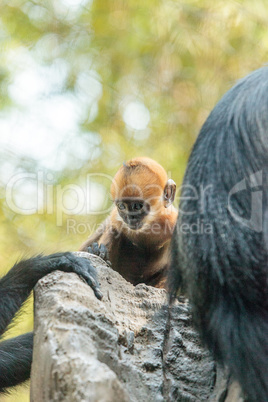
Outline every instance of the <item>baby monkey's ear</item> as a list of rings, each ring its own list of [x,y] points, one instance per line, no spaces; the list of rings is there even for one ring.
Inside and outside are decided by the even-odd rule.
[[[164,189],[163,197],[164,199],[164,204],[165,208],[169,207],[173,202],[175,197],[176,189],[176,183],[171,179],[169,179]]]

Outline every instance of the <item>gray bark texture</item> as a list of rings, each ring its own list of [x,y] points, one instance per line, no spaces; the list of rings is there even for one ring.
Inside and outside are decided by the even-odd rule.
[[[31,382],[31,402],[58,401],[123,402],[198,401],[241,402],[239,387],[235,383],[228,387],[226,377],[221,370],[217,370],[215,365],[209,354],[200,344],[198,335],[192,326],[188,304],[186,300],[177,301],[172,308],[168,309],[166,291],[141,284],[134,286],[127,282],[116,272],[111,269],[98,257],[87,253],[79,252],[74,254],[88,257],[96,268],[104,297],[101,301],[97,300],[91,288],[75,274],[56,271],[40,280],[35,289],[35,325],[34,348]]]

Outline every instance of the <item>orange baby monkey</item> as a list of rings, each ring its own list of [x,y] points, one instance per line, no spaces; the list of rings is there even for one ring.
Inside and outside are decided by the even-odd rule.
[[[145,157],[138,157],[130,160],[122,165],[114,177],[111,187],[111,196],[115,205],[110,215],[96,232],[80,247],[81,251],[93,252],[110,261],[113,269],[118,272],[127,280],[133,284],[143,283],[157,287],[165,287],[166,277],[170,262],[170,242],[177,218],[177,211],[172,204],[174,200],[176,189],[175,181],[167,178],[167,174],[162,166],[153,160]]]

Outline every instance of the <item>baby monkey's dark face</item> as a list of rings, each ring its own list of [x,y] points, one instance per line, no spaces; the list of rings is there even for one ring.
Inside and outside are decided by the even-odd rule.
[[[144,222],[144,218],[149,214],[150,210],[150,205],[142,199],[128,198],[123,198],[116,201],[116,205],[120,216],[123,220],[129,227],[130,229],[135,230],[139,229],[143,226]]]

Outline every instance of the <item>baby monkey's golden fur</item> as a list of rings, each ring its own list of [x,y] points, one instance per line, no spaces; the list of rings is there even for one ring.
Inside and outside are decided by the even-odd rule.
[[[111,195],[115,205],[110,215],[93,235],[81,246],[79,250],[86,251],[95,242],[106,246],[113,269],[120,273],[124,278],[135,285],[141,283],[157,287],[165,287],[166,277],[170,262],[170,244],[171,238],[177,218],[177,211],[172,205],[175,196],[176,186],[173,180],[168,180],[166,172],[161,165],[149,158],[139,157],[130,160],[122,165],[114,177],[111,187]]]

